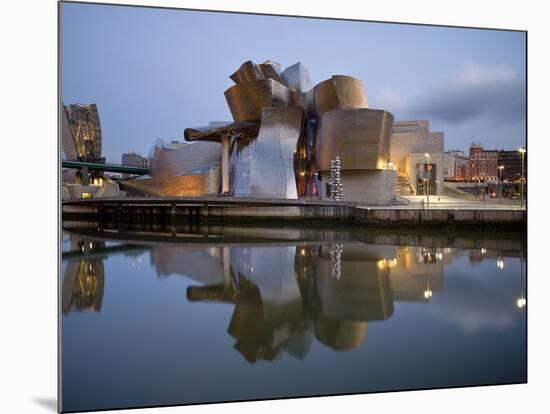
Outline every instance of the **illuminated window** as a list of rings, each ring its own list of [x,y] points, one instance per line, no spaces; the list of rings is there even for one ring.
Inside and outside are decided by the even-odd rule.
[[[92,196],[93,195],[89,192],[82,192],[81,195],[82,198],[91,198]]]

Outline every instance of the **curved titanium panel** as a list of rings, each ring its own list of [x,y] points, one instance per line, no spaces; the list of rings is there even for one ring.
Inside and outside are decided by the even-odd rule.
[[[120,181],[120,187],[125,190],[139,194],[155,196],[190,196],[213,195],[218,193],[220,184],[219,171],[219,167],[213,165],[210,170],[202,174],[186,175],[181,175],[158,178],[143,178]]]
[[[302,128],[304,111],[299,107],[268,107],[263,109],[262,120],[258,138],[251,141],[247,146],[240,148],[236,146],[232,155],[233,173],[233,190],[235,195],[261,197],[286,198],[297,199],[297,193],[296,182],[294,172],[294,153]]]
[[[243,122],[237,123],[229,123],[223,126],[212,128],[212,127],[186,128],[184,131],[184,139],[187,141],[204,141],[221,143],[222,136],[231,136],[234,134],[238,134],[247,137],[257,136],[259,127],[256,123],[248,122]]]
[[[342,109],[324,113],[319,117],[315,148],[315,159],[318,170],[323,171],[330,171],[330,161],[338,155],[342,163],[342,170],[359,169],[383,169],[389,160],[389,146],[393,121],[393,115],[387,111],[366,109]]]
[[[267,61],[261,64],[256,64],[249,60],[241,65],[239,69],[231,75],[229,77],[237,84],[238,84],[265,79],[272,79],[278,82],[286,85],[286,81],[280,76],[280,65],[275,62]]]
[[[308,72],[302,64],[303,63],[299,62],[295,64],[290,66],[283,71],[281,75],[287,84],[290,88],[302,93],[306,92],[312,89],[312,83]]]
[[[315,86],[314,91],[314,96],[315,112],[318,117],[324,113],[338,109],[353,108],[368,108],[368,104],[364,89],[364,83],[360,80],[349,76],[339,75],[334,75],[332,78],[324,81]]]
[[[292,105],[293,100],[292,91],[282,84],[272,79],[264,79],[260,80],[237,84],[225,91],[225,96],[235,122],[254,121],[259,121],[262,116],[262,109],[265,107],[280,107]]]
[[[180,144],[179,148],[169,149],[157,146],[154,147],[150,159],[150,173],[153,178],[158,178],[189,174],[193,172],[193,170],[207,165],[219,163],[221,158],[221,153],[219,144],[212,142],[198,142],[191,144]]]

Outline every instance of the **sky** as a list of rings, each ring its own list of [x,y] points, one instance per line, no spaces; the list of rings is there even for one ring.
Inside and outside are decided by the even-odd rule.
[[[395,120],[428,119],[432,130],[445,133],[445,150],[461,149],[467,152],[471,142],[479,142],[488,149],[515,149],[525,144],[526,80],[525,33],[520,32],[269,16],[87,4],[61,3],[61,97],[64,104],[81,103],[97,103],[103,138],[103,154],[109,162],[120,163],[122,154],[131,151],[146,155],[157,139],[182,141],[184,128],[206,125],[211,121],[232,121],[223,92],[234,84],[228,77],[248,59],[258,63],[268,60],[279,62],[283,69],[300,61],[308,71],[314,86],[336,74],[352,76],[363,80],[370,108],[390,110]]]

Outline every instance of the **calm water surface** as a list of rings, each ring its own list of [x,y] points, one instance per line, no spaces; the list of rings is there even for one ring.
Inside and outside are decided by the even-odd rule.
[[[64,232],[61,281],[62,331],[62,406],[65,411],[364,392],[500,383],[526,382],[526,346],[525,263],[522,242],[501,237],[454,239],[445,244],[416,239],[414,234],[406,238],[373,238],[368,242],[264,239],[255,241],[227,240],[145,241],[120,241],[103,236]]]

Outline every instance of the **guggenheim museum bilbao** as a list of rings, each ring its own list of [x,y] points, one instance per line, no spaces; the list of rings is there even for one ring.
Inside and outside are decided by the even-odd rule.
[[[224,92],[233,122],[212,122],[207,126],[184,129],[184,142],[157,142],[149,154],[149,174],[118,181],[118,186],[128,194],[156,196],[189,196],[212,195],[295,199],[300,198],[332,199],[330,176],[334,177],[334,160],[339,157],[338,180],[343,190],[343,201],[386,203],[405,195],[441,194],[443,181],[443,132],[430,132],[428,121],[394,121],[393,115],[384,109],[370,109],[362,80],[338,74],[313,86],[307,71],[300,62],[281,71],[280,65],[271,61],[259,64],[248,61],[229,77],[236,83]]]

